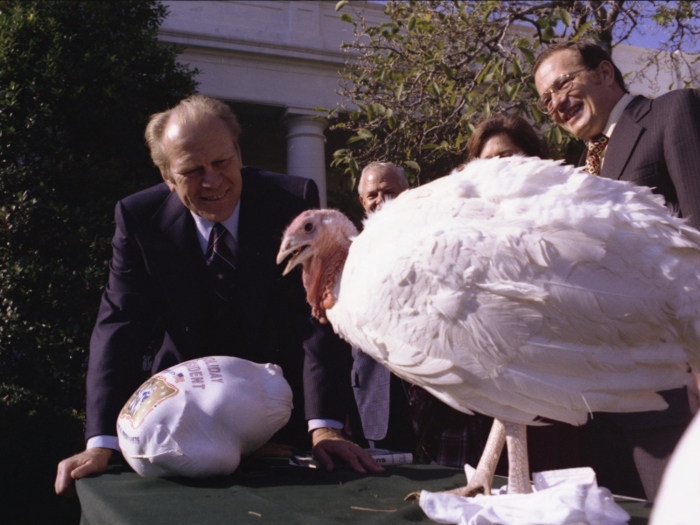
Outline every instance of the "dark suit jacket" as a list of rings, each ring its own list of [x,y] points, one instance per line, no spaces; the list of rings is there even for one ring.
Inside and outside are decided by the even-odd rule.
[[[133,195],[118,203],[116,209],[116,230],[109,279],[91,341],[87,385],[87,415],[86,438],[96,435],[116,435],[116,423],[119,411],[140,383],[139,372],[144,355],[158,325],[162,344],[154,360],[153,373],[187,360],[210,355],[231,355],[262,363],[272,362],[281,366],[294,394],[294,409],[291,420],[278,440],[300,446],[309,446],[305,420],[316,418],[345,420],[343,385],[347,385],[348,370],[343,370],[337,352],[349,351],[327,325],[323,326],[311,318],[298,271],[283,277],[275,261],[284,228],[300,213],[319,204],[317,187],[312,180],[243,168],[237,263],[239,278],[238,303],[233,311],[223,308],[209,282],[203,253],[198,242],[194,220],[177,195],[161,184]]]
[[[642,96],[636,96],[624,111],[609,141],[601,173],[602,177],[629,181],[652,188],[655,193],[663,195],[669,208],[689,220],[691,225],[700,230],[700,91],[684,89],[670,92],[655,99],[649,99]]]
[[[684,89],[669,92],[653,100],[637,95],[624,111],[613,132],[606,151],[601,176],[612,179],[629,181],[638,185],[647,186],[655,193],[663,196],[669,209],[680,216],[687,218],[693,227],[700,229],[700,91]],[[662,393],[670,407],[666,411],[622,414],[614,416],[625,426],[640,428],[679,424],[686,424],[691,420],[685,388]],[[585,153],[581,165],[585,164]]]
[[[685,89],[670,92],[655,99],[637,96],[625,109],[610,138],[601,172],[602,177],[627,181],[652,188],[653,192],[663,196],[669,210],[688,219],[692,226],[700,229],[700,92]],[[660,393],[670,406],[667,410],[624,414],[597,414],[587,426],[597,463],[596,468],[599,482],[616,493],[642,497],[653,499],[665,464],[691,418],[686,388],[681,388]],[[621,438],[610,439],[620,431],[626,444],[616,450],[612,446]],[[633,479],[635,466],[644,488]],[[583,155],[581,165],[586,163]]]

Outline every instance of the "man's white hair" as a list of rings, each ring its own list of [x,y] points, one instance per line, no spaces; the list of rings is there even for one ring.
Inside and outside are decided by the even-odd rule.
[[[404,170],[401,168],[391,163],[379,162],[374,161],[367,165],[362,171],[360,180],[358,186],[358,192],[362,194],[363,182],[364,182],[366,173],[372,170],[380,168],[390,169],[398,176],[399,182],[402,188],[402,191],[409,188],[409,183]]]

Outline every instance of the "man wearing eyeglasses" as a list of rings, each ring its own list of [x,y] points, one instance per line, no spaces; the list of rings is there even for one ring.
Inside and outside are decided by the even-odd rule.
[[[655,99],[630,96],[620,72],[606,51],[591,42],[568,42],[550,46],[538,58],[533,67],[533,74],[540,97],[536,106],[565,130],[587,141],[588,149],[580,162],[588,172],[608,178],[624,180],[651,187],[654,192],[663,196],[672,211],[688,219],[691,225],[700,229],[700,97],[698,91],[685,89],[670,92]],[[670,406],[666,411],[629,414],[596,414],[587,425],[595,460],[599,482],[617,494],[654,498],[664,469],[670,455],[692,417],[685,388],[661,393]]]

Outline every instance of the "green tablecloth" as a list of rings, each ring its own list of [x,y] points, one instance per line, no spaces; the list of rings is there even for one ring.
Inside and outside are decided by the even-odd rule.
[[[241,524],[381,524],[431,523],[416,502],[405,502],[404,498],[408,493],[421,490],[438,491],[457,487],[466,483],[463,470],[427,465],[407,465],[388,467],[383,475],[359,475],[346,468],[330,473],[320,470],[287,466],[283,460],[261,460],[229,476],[199,480],[182,478],[164,479],[143,479],[127,467],[116,466],[99,476],[78,480],[76,484],[82,508],[81,525],[107,524],[112,525],[169,523],[198,525],[230,523]],[[631,525],[646,525],[651,508],[650,504],[633,501],[617,501],[632,516]],[[498,477],[495,484],[499,487],[506,481]]]

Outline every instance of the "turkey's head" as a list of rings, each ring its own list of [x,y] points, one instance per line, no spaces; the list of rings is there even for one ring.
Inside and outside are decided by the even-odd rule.
[[[327,322],[325,310],[333,307],[336,300],[332,293],[344,266],[350,245],[358,233],[351,221],[338,210],[325,210],[307,210],[294,219],[285,231],[277,258],[277,264],[281,264],[287,257],[291,256],[283,273],[285,275],[298,265],[302,265],[302,278],[308,301],[312,309],[312,313],[322,324]]]

